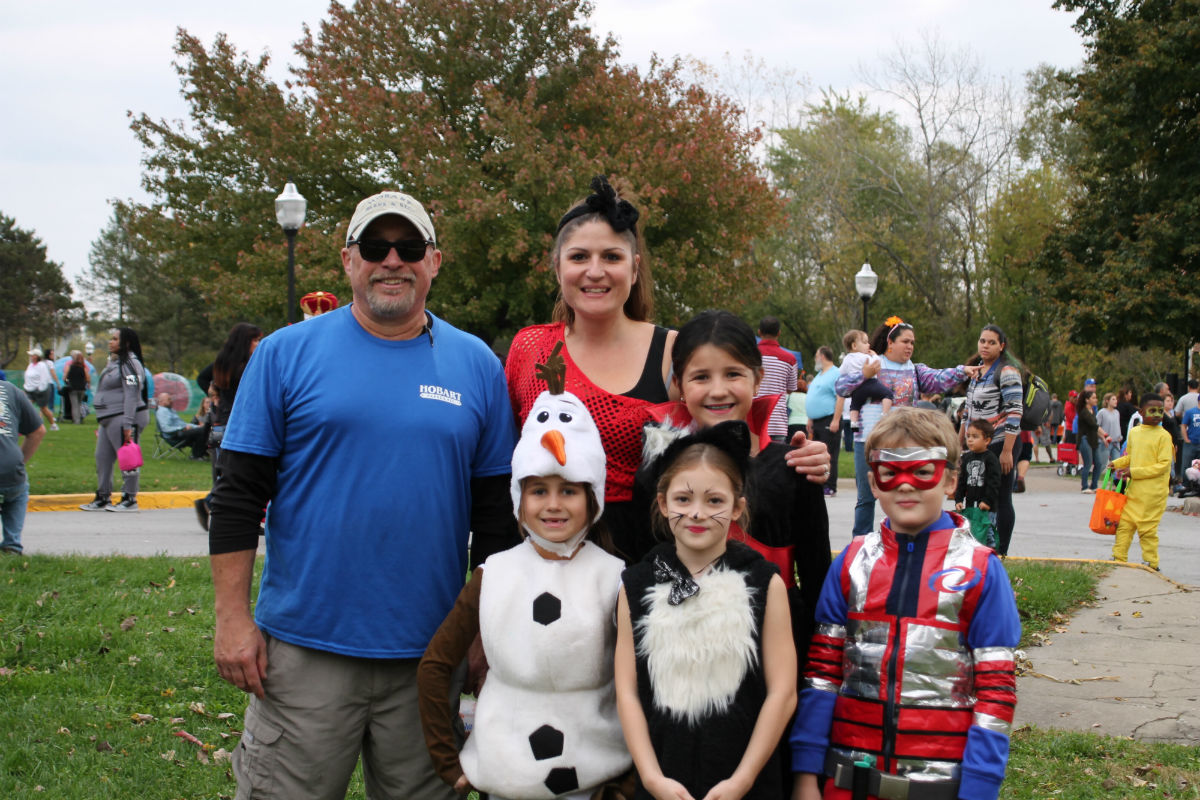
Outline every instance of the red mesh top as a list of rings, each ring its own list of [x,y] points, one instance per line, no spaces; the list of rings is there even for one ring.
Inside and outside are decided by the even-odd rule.
[[[605,503],[631,501],[634,475],[641,461],[643,424],[648,421],[647,407],[653,404],[646,401],[610,393],[593,384],[574,363],[564,343],[562,354],[566,364],[565,389],[579,397],[589,410],[598,428],[607,459]],[[564,326],[561,322],[527,327],[519,332],[513,340],[506,363],[505,370],[510,400],[519,425],[523,425],[529,409],[546,386],[545,382],[535,377],[534,365],[545,361],[556,343],[564,340]]]

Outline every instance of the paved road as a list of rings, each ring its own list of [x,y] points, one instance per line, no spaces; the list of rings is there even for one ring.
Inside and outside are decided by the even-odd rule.
[[[27,553],[64,553],[149,555],[160,553],[183,555],[203,555],[207,553],[207,535],[198,525],[191,507],[180,509],[145,510],[127,514],[69,511],[47,511],[28,514],[23,539]],[[1029,473],[1027,493],[1014,495],[1017,519],[1010,556],[1110,559],[1112,538],[1093,534],[1087,527],[1093,496],[1080,494],[1077,478],[1058,477],[1049,467],[1034,467]],[[1181,583],[1200,586],[1200,517],[1189,517],[1169,509],[1182,503],[1173,499],[1160,527],[1160,559],[1163,573]],[[853,481],[844,479],[837,495],[828,502],[833,548],[839,551],[850,539],[854,501]],[[1132,561],[1140,561],[1140,550],[1136,541],[1131,552]]]
[[[46,511],[27,514],[22,540],[25,553],[33,555],[77,553],[91,555],[121,554],[134,556],[165,555],[208,555],[208,534],[199,525],[193,508],[148,509],[133,513],[65,511]]]

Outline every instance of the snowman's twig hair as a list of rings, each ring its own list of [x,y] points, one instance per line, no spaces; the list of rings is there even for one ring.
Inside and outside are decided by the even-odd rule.
[[[553,395],[562,394],[565,390],[565,373],[566,369],[565,360],[560,354],[564,343],[560,341],[555,344],[551,353],[547,358],[545,363],[535,365],[535,375],[546,382],[549,393]]]

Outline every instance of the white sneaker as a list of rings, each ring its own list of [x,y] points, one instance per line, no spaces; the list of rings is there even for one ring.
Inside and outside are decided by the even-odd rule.
[[[139,510],[136,500],[127,498],[118,503],[107,506],[106,510],[112,512],[135,512]]]
[[[50,428],[51,431],[58,431],[60,427],[56,424],[52,424]]]

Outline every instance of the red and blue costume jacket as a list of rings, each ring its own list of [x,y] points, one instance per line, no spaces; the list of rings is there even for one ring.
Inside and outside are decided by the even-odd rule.
[[[917,535],[897,535],[884,523],[880,531],[855,540],[835,558],[824,583],[816,611],[817,630],[812,641],[791,741],[794,772],[834,775],[839,764],[871,761],[878,772],[872,785],[906,783],[909,797],[956,797],[966,800],[996,800],[1004,776],[1016,698],[1013,652],[1020,638],[1020,621],[1008,576],[996,554],[976,541],[961,516],[945,513],[931,526]],[[829,781],[825,798],[851,796]]]

